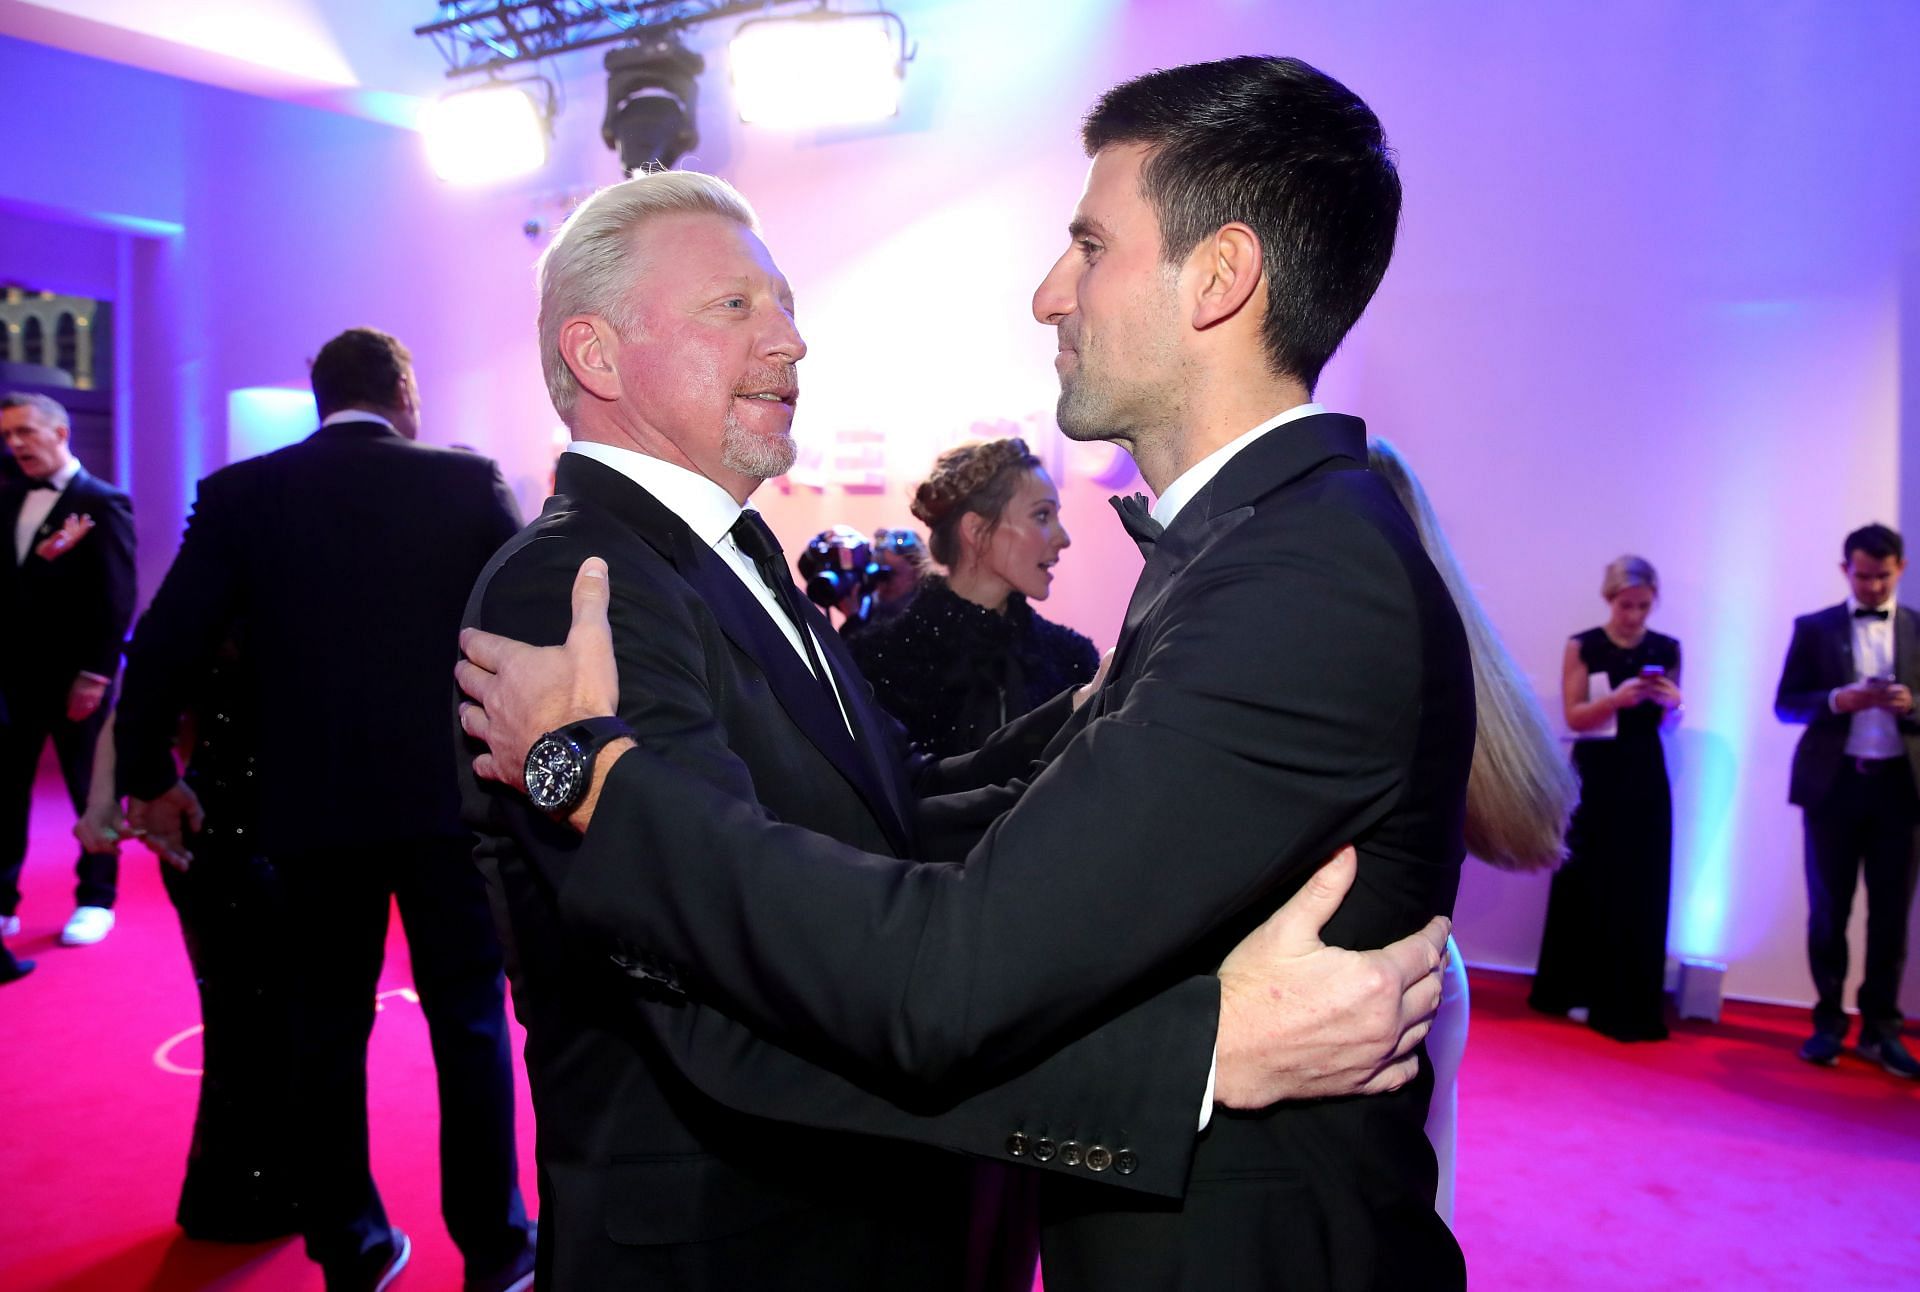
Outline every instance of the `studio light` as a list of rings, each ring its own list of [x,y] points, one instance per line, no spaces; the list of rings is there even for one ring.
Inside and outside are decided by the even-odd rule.
[[[516,83],[493,83],[451,93],[425,108],[420,125],[431,166],[442,180],[459,185],[486,184],[536,170],[546,162],[553,87],[542,79]]]
[[[653,169],[669,169],[699,142],[696,125],[697,79],[706,65],[703,57],[686,49],[674,36],[660,36],[610,51],[604,60],[608,77],[607,108],[601,132],[606,145],[616,150],[626,175]]]
[[[740,120],[777,128],[802,129],[882,120],[898,114],[907,52],[904,22],[891,12],[844,13],[824,10],[791,17],[753,19],[742,24],[730,45],[731,76]]]

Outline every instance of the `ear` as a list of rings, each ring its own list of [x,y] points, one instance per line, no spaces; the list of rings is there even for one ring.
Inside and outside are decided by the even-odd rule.
[[[968,511],[962,515],[960,522],[960,530],[963,540],[963,551],[978,551],[982,543],[987,527],[987,518],[978,512]]]
[[[615,358],[615,336],[611,325],[599,315],[582,315],[568,319],[562,326],[559,338],[559,352],[576,380],[586,392],[598,399],[612,401],[621,394],[621,382]]]
[[[1203,330],[1238,316],[1264,287],[1264,256],[1258,237],[1248,225],[1236,222],[1223,226],[1196,248],[1188,268],[1197,275],[1198,292],[1194,305],[1193,326]]]

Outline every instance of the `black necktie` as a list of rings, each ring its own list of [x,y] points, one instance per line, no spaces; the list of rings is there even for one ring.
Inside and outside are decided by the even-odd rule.
[[[1852,613],[1855,619],[1870,619],[1884,622],[1890,617],[1890,611],[1884,608],[1878,608],[1856,607]]]
[[[840,706],[808,625],[800,593],[787,572],[782,552],[777,539],[757,512],[744,508],[729,532],[735,543],[751,560],[796,629],[815,679],[827,693],[835,711],[840,712]]]
[[[50,479],[37,479],[29,477],[26,481],[26,487],[28,491],[38,490],[42,489],[57,492],[59,487],[54,484]]]
[[[1139,547],[1144,557],[1150,554],[1164,531],[1164,526],[1150,515],[1148,504],[1144,495],[1136,493],[1126,498],[1115,496],[1109,500],[1117,512],[1124,527]]]

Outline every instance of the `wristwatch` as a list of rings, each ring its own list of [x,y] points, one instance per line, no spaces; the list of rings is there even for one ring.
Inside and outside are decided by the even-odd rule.
[[[542,735],[529,750],[524,767],[524,778],[529,798],[537,808],[552,814],[565,816],[580,804],[590,783],[594,758],[605,745],[616,739],[634,735],[630,727],[619,717],[607,716],[577,722]]]

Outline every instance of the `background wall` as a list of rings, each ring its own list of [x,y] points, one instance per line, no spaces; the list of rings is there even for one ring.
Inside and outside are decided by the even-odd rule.
[[[1807,998],[1797,816],[1783,801],[1793,733],[1772,720],[1769,701],[1793,615],[1840,599],[1839,537],[1865,520],[1912,521],[1918,458],[1902,450],[1920,415],[1920,89],[1911,73],[1920,9],[1900,2],[1610,5],[1343,3],[901,0],[918,51],[900,120],[874,128],[782,136],[731,121],[722,26],[695,36],[709,59],[694,166],[727,175],[756,202],[808,333],[801,467],[759,499],[790,543],[838,519],[867,526],[905,519],[905,490],[942,446],[977,434],[1026,433],[1062,468],[1073,547],[1047,611],[1110,645],[1139,559],[1106,514],[1105,494],[1139,486],[1103,446],[1065,446],[1052,430],[1051,336],[1028,313],[1030,293],[1059,250],[1084,169],[1073,127],[1101,88],[1150,67],[1250,51],[1294,53],[1334,73],[1377,108],[1399,152],[1408,200],[1396,263],[1367,318],[1329,370],[1320,394],[1397,441],[1421,472],[1495,620],[1550,702],[1565,637],[1600,620],[1600,568],[1623,550],[1654,560],[1666,585],[1655,623],[1685,643],[1688,722],[1672,742],[1678,818],[1671,949],[1730,961],[1729,990],[1777,999]],[[129,412],[148,587],[169,557],[193,480],[226,458],[233,391],[301,384],[305,357],[338,328],[365,321],[394,330],[416,349],[429,437],[497,455],[530,510],[544,492],[554,431],[532,343],[529,217],[553,223],[572,199],[619,174],[598,136],[602,89],[597,51],[560,61],[566,103],[552,165],[535,179],[484,193],[444,189],[431,179],[408,132],[0,39],[0,75],[21,101],[61,107],[0,141],[0,274],[18,237],[7,212],[114,232],[130,352]],[[1459,934],[1470,960],[1527,967],[1535,954],[1546,884],[1472,866],[1460,901]]]

